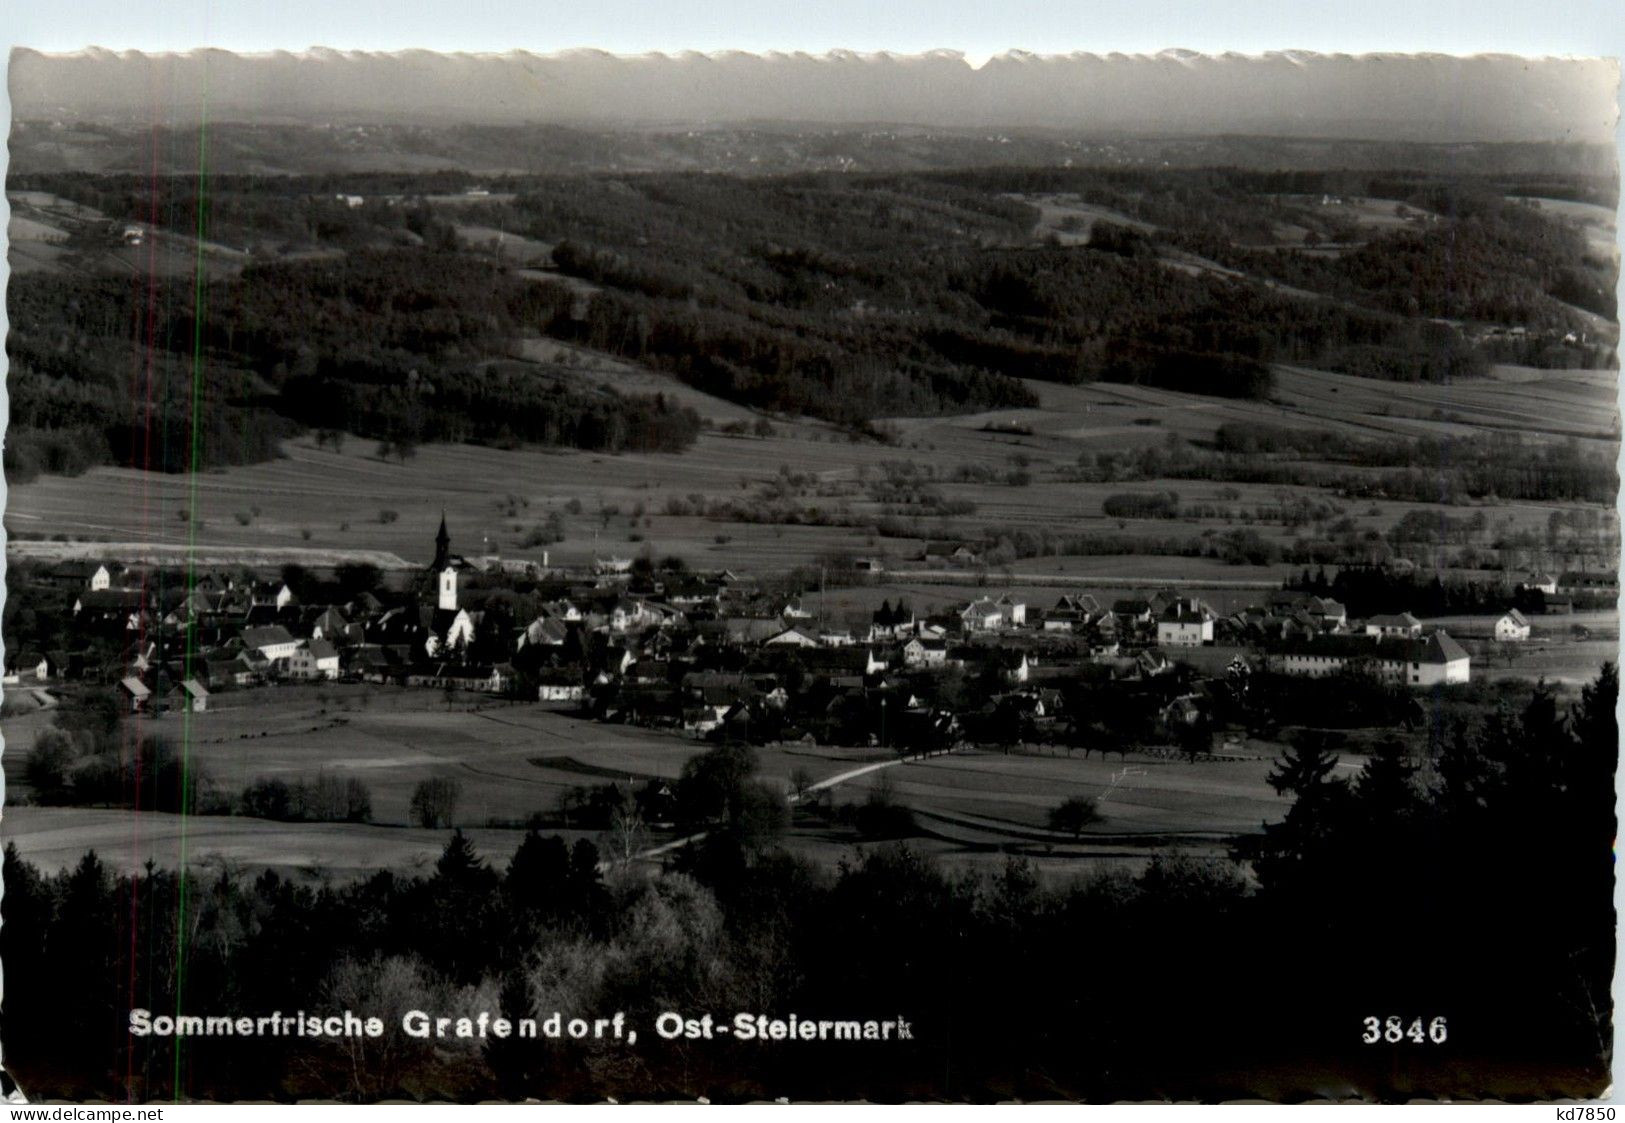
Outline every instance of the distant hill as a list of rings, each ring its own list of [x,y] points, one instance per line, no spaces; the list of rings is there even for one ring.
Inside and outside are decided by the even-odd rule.
[[[1452,175],[1556,175],[1612,178],[1616,170],[1612,145],[1565,142],[1441,143],[1255,135],[1149,136],[1035,128],[979,129],[884,125],[858,127],[779,122],[728,125],[583,127],[549,124],[516,125],[363,123],[321,124],[211,121],[206,152],[210,173],[266,175],[459,172],[480,176],[609,172],[703,171],[761,175],[814,171],[899,172],[999,166],[1196,167],[1226,166],[1262,170],[1345,169],[1371,171],[1397,168]],[[9,142],[11,175],[69,172],[150,174],[155,145],[166,172],[195,171],[198,152],[197,128],[151,126],[123,121],[25,116],[20,108]]]
[[[1248,56],[1169,51],[1147,56],[1005,52],[976,67],[953,50],[915,54],[693,52],[620,56],[587,49],[540,55],[517,51],[498,55],[345,52],[318,48],[299,54],[240,55],[218,50],[155,55],[94,49],[67,56],[17,50],[10,59],[9,90],[17,119],[192,124],[207,109],[208,120],[260,123],[362,123],[664,125],[790,120],[850,128],[873,122],[982,129],[1057,128],[1094,132],[1203,136],[1226,134],[1454,142],[1612,140],[1618,63],[1601,59],[1527,59],[1503,55],[1321,55],[1294,51]]]

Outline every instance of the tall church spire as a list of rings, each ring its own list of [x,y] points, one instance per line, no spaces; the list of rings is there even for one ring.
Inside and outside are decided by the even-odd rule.
[[[438,532],[436,536],[436,553],[432,568],[437,571],[445,568],[450,558],[449,549],[449,535],[446,525],[444,510],[442,510],[442,516]]]

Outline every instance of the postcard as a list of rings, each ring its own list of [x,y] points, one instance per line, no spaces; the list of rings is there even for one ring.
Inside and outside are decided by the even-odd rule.
[[[12,54],[4,638],[3,1065],[13,1101],[864,1102],[1585,1100],[1606,1094],[1612,1058],[1619,610],[1616,61],[1475,56],[963,55],[234,53]]]

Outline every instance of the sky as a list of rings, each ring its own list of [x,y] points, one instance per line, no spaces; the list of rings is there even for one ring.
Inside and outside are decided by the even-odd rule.
[[[272,108],[298,117],[469,114],[484,120],[646,119],[652,106],[671,119],[716,120],[745,116],[807,120],[1082,126],[1397,136],[1413,139],[1605,139],[1613,135],[1617,70],[1602,64],[1526,65],[1510,59],[1352,67],[1329,60],[1213,64],[1212,59],[1132,66],[1076,58],[1043,66],[1014,64],[1007,52],[1152,54],[1177,48],[1193,52],[1496,52],[1528,56],[1618,56],[1625,41],[1618,4],[1366,0],[1342,5],[1136,0],[973,2],[969,0],[791,3],[775,0],[559,3],[507,0],[224,3],[202,0],[82,0],[73,6],[17,5],[0,20],[10,44],[63,53],[93,45],[116,51],[184,51],[206,45],[244,52],[429,50],[530,56],[378,65],[376,58],[334,54],[163,63],[128,55],[66,63],[13,54],[10,88],[21,116],[49,116],[61,108],[105,116],[160,98],[172,112],[208,95],[211,116],[243,119]],[[767,73],[742,57],[627,58],[651,52],[727,52],[956,52],[956,57],[815,64],[804,59]],[[545,56],[582,47],[613,53],[620,59]]]
[[[863,3],[846,0],[693,0],[561,2],[554,0],[462,0],[428,3],[418,0],[288,0],[221,3],[207,0],[78,0],[70,4],[12,4],[0,19],[7,43],[61,52],[95,44],[115,49],[180,50],[204,44],[254,51],[324,46],[393,50],[420,47],[465,51],[552,50],[588,46],[615,52],[662,50],[889,50],[912,53],[944,47],[965,52],[975,62],[1005,50],[1154,52],[1175,47],[1204,51],[1292,49],[1357,52],[1385,50],[1617,56],[1625,52],[1625,26],[1617,0],[1539,2],[1503,0],[1371,0],[1339,3],[1244,2],[1240,0],[1003,0],[897,0]]]

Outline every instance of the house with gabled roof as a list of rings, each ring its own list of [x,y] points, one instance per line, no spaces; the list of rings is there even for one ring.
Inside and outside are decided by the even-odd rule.
[[[762,641],[764,646],[785,646],[801,648],[815,648],[821,646],[818,636],[800,626],[793,626],[784,629]]]
[[[245,648],[256,651],[272,662],[290,657],[298,647],[298,641],[283,625],[276,624],[262,627],[246,627],[242,633],[242,640]]]
[[[982,632],[995,631],[1004,627],[1008,618],[1005,611],[992,599],[984,597],[970,603],[958,613],[962,629],[967,632]]]
[[[1519,587],[1524,590],[1531,591],[1537,591],[1548,594],[1555,594],[1558,590],[1558,577],[1546,571],[1532,571],[1526,575]]]
[[[73,559],[58,563],[51,568],[46,580],[53,584],[68,588],[76,588],[94,591],[101,591],[110,588],[113,572],[108,565],[98,561]]]
[[[288,657],[287,672],[290,677],[307,680],[326,679],[331,680],[340,677],[340,659],[338,649],[326,639],[314,638],[299,647]]]
[[[903,645],[902,652],[904,665],[911,668],[927,668],[944,666],[947,660],[948,646],[944,639],[932,639],[916,636]]]
[[[1468,682],[1470,677],[1470,658],[1465,649],[1442,629],[1423,637],[1370,635],[1322,635],[1311,638],[1285,641],[1273,650],[1282,673],[1318,677],[1341,673],[1355,665],[1364,665],[1381,677],[1411,686],[1427,686]]]
[[[1514,608],[1498,618],[1494,626],[1494,635],[1496,640],[1502,642],[1523,642],[1529,639],[1532,631],[1530,623],[1518,609]]]
[[[118,692],[128,713],[134,714],[142,712],[149,707],[152,691],[136,676],[125,676],[118,684]]]
[[[1366,620],[1364,630],[1365,636],[1380,637],[1413,638],[1421,635],[1422,625],[1420,621],[1408,612],[1396,614],[1381,614],[1373,616]]]
[[[1157,621],[1157,642],[1162,645],[1173,646],[1200,646],[1213,643],[1216,615],[1205,603],[1194,598],[1181,598],[1166,604]]]
[[[207,711],[209,692],[196,678],[190,678],[176,684],[164,697],[164,709],[183,712],[200,713]]]
[[[1010,626],[1017,627],[1025,626],[1027,618],[1027,607],[1024,601],[1007,593],[998,597],[994,603],[999,609]]]

